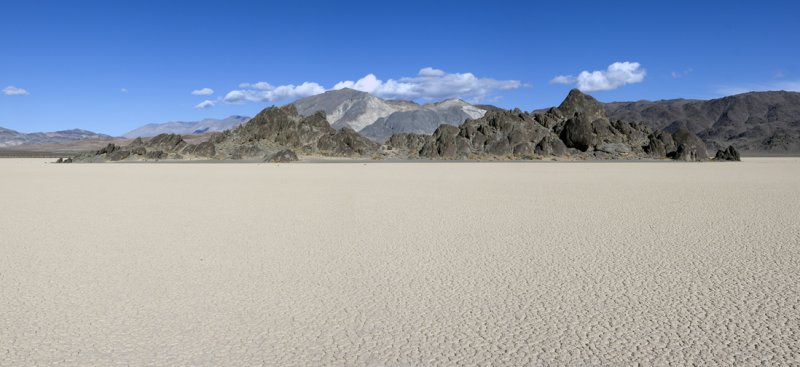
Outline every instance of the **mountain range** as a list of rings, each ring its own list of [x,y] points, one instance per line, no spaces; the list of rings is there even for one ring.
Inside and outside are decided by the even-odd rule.
[[[731,145],[746,154],[800,154],[800,93],[779,91],[769,92],[752,92],[711,100],[692,100],[682,99],[647,101],[600,103],[610,121],[639,122],[653,130],[671,133],[683,128],[700,137],[713,151]],[[387,100],[352,89],[341,89],[303,98],[292,103],[300,116],[309,117],[322,111],[333,129],[349,128],[378,144],[385,144],[394,134],[432,134],[443,124],[459,126],[467,120],[482,118],[489,111],[506,111],[490,105],[473,105],[457,99],[425,104],[399,100]],[[250,119],[243,116],[231,116],[224,119],[208,119],[192,122],[171,122],[160,124],[148,124],[124,134],[125,138],[150,137],[162,134],[176,134],[185,135],[226,131],[242,125]],[[90,139],[109,139],[111,136],[78,129],[54,132],[26,134],[0,128],[0,148],[24,145],[58,144]],[[542,114],[548,110],[539,110],[532,112]]]
[[[25,145],[61,144],[84,140],[109,140],[113,138],[109,135],[101,134],[85,130],[75,129],[51,132],[45,132],[23,133],[13,130],[0,127],[0,148],[12,147]]]
[[[800,154],[800,93],[780,91],[745,93],[712,100],[692,100],[680,99],[653,101],[619,102],[605,104],[605,108],[610,118],[632,121],[640,121],[655,129],[674,131],[680,128],[685,128],[698,135],[711,146],[717,148],[731,144],[741,151],[753,154],[761,153],[780,154]]]
[[[161,134],[179,134],[183,135],[194,134],[198,134],[210,132],[219,132],[234,128],[249,120],[249,117],[235,115],[222,119],[217,119],[209,118],[198,121],[187,122],[175,121],[163,123],[154,123],[145,125],[123,134],[123,137],[132,139],[138,137],[152,137]]]
[[[680,128],[673,132],[652,129],[642,123],[612,120],[607,115],[604,104],[574,88],[559,106],[540,113],[524,112],[520,110],[489,109],[480,117],[467,120],[459,125],[441,124],[431,134],[415,133],[395,133],[383,144],[376,143],[348,126],[337,129],[330,124],[324,111],[318,111],[309,116],[302,115],[295,104],[267,108],[245,123],[233,129],[211,134],[206,141],[194,144],[186,141],[178,134],[162,134],[149,139],[136,138],[126,146],[111,144],[95,152],[78,156],[73,159],[80,162],[172,160],[197,159],[232,160],[246,159],[284,162],[298,159],[298,155],[317,157],[342,157],[382,159],[484,160],[556,159],[587,160],[626,159],[669,159],[685,161],[703,161],[711,159],[705,143],[688,129]],[[738,160],[739,155],[735,148],[729,147],[716,153],[715,160]],[[439,107],[446,109],[453,107],[464,108],[463,104],[452,102]]]

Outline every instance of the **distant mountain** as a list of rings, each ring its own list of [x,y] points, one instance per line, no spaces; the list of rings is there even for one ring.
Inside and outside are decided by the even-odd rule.
[[[146,137],[152,137],[161,134],[179,134],[183,135],[198,134],[209,132],[218,132],[234,128],[248,121],[249,117],[235,115],[222,119],[205,119],[200,121],[188,122],[173,121],[171,122],[147,124],[122,135],[127,138]]]
[[[300,99],[293,103],[302,116],[310,116],[319,111],[325,112],[327,119],[334,128],[350,127],[357,132],[381,118],[386,117],[395,112],[419,109],[419,105],[413,102],[398,100],[384,100],[361,91],[345,88],[344,89],[328,91],[324,93]]]
[[[22,133],[11,129],[0,128],[0,148],[5,147],[11,147],[23,145],[60,144],[74,142],[84,140],[109,140],[113,138],[109,135],[101,134],[85,130],[77,129],[49,132]]]
[[[383,142],[396,133],[432,134],[442,123],[457,126],[468,120],[483,117],[487,110],[478,108],[458,99],[452,99],[436,103],[423,105],[418,109],[396,112],[386,117],[380,118],[360,131],[361,134],[375,141]]]
[[[628,121],[640,121],[656,130],[662,129],[671,132],[684,128],[698,135],[715,150],[731,144],[741,151],[748,153],[800,154],[800,93],[780,91],[769,92],[753,92],[709,100],[693,100],[679,99],[669,100],[607,103],[605,109],[610,118]]]
[[[426,134],[430,134],[441,124],[461,125],[466,119],[483,117],[487,109],[479,108],[461,100],[453,99],[440,102],[422,105],[410,101],[394,100],[385,100],[360,91],[345,88],[301,99],[293,103],[302,116],[309,116],[318,111],[323,111],[334,128],[350,127],[375,141],[382,142],[389,138],[392,134],[404,132]]]

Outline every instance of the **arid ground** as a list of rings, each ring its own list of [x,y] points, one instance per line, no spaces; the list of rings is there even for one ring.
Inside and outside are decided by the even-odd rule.
[[[468,163],[232,164],[47,164],[41,159],[1,159],[0,173],[0,366],[49,365],[267,365],[271,366],[544,365],[666,365],[787,365],[800,364],[800,158],[749,158],[740,163]]]

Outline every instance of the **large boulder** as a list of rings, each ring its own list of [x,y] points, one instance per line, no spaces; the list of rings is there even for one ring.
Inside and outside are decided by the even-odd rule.
[[[741,161],[740,155],[736,149],[731,145],[725,149],[717,151],[714,159],[718,161]]]
[[[687,161],[705,161],[709,159],[705,143],[696,135],[684,128],[680,128],[672,134],[672,138],[677,147],[673,155],[669,153],[667,155],[676,160]]]

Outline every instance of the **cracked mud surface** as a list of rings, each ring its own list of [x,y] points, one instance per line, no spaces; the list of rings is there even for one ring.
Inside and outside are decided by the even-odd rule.
[[[800,361],[800,158],[751,159],[738,164],[620,163],[537,163],[337,164],[48,165],[39,160],[0,159],[0,366],[51,365],[279,365],[283,366],[530,365],[687,365],[790,365]]]

